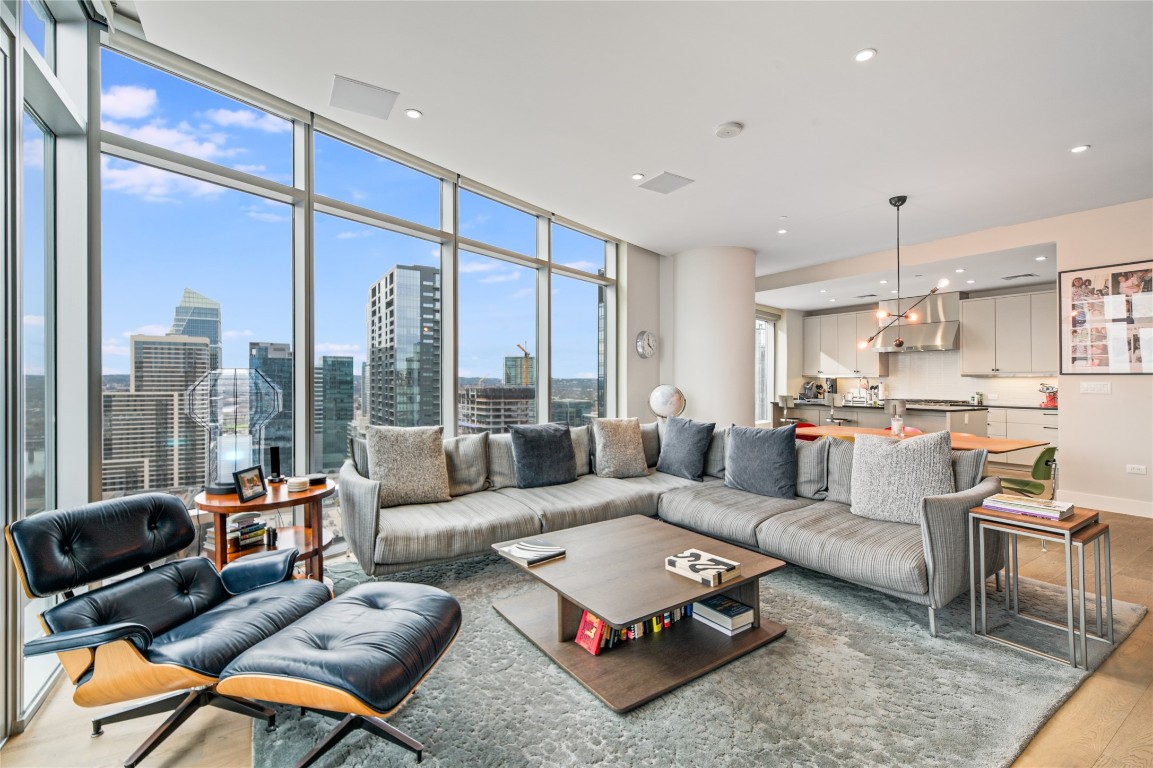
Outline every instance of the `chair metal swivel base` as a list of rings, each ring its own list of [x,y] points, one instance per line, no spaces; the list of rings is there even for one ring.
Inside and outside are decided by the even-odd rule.
[[[196,711],[206,706],[212,706],[265,721],[269,732],[276,730],[275,712],[253,701],[220,694],[210,687],[199,687],[194,689],[155,699],[133,707],[92,720],[92,737],[102,736],[104,724],[125,721],[164,712],[172,713],[123,764],[127,768],[134,768]]]
[[[345,737],[357,730],[364,730],[415,753],[417,763],[421,763],[424,745],[378,717],[331,712],[325,710],[302,707],[301,712],[310,711],[340,721],[331,731],[296,764],[294,768],[305,768],[313,764],[334,747]]]

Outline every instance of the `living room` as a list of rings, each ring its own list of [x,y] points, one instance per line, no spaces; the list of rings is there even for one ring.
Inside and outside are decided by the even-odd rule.
[[[1074,275],[1146,270],[1153,249],[1153,4],[35,2],[4,4],[10,189],[6,327],[6,522],[144,490],[176,493],[188,507],[215,469],[204,453],[229,411],[184,414],[184,388],[210,370],[260,371],[282,398],[263,430],[288,474],[326,473],[341,489],[325,506],[329,566],[356,566],[338,473],[347,458],[349,425],[403,423],[393,415],[406,402],[411,421],[445,426],[445,438],[492,430],[510,423],[655,416],[649,395],[672,383],[686,399],[681,417],[740,427],[787,418],[806,385],[837,381],[821,419],[852,415],[843,400],[855,388],[884,384],[891,400],[969,400],[978,390],[988,412],[1036,406],[1054,384],[1060,397],[1056,499],[1101,512],[1113,530],[1113,597],[1146,607],[1153,596],[1153,380],[1138,354],[1104,373],[1075,368],[1073,344],[1053,337],[1066,359],[1002,375],[972,375],[958,347],[932,351],[885,351],[888,374],[866,377],[810,371],[804,360],[807,320],[877,310],[878,300],[921,296],[942,276],[962,302],[1049,293],[1070,302]],[[1148,763],[1150,678],[1148,618],[1087,678],[1063,679],[1035,716],[983,753],[833,752],[833,742],[735,747],[720,761]],[[85,734],[92,713],[72,703],[72,687],[51,656],[21,657],[21,642],[40,634],[37,614],[47,603],[25,599],[15,569],[5,568],[4,763],[16,765],[119,763],[160,718],[109,726],[99,740]],[[200,711],[148,760],[173,764],[274,764],[299,759],[232,712]],[[388,307],[402,303],[402,282],[432,309],[413,317],[416,399],[370,385],[392,362],[372,355],[402,325]],[[404,711],[431,758],[459,756],[445,742],[482,738],[483,721],[423,731],[421,709],[452,695],[453,653]],[[542,710],[592,710],[603,705],[541,656],[534,673],[566,693]],[[1062,546],[1023,543],[1024,576],[1063,585]],[[520,663],[536,650],[486,606],[484,633]],[[956,624],[930,639],[924,616],[909,610],[917,651],[972,639]],[[522,764],[581,761],[533,743],[520,751],[471,754]],[[614,724],[623,739],[673,738],[646,719],[646,705]],[[1104,718],[1101,734],[1075,748],[1060,733],[1081,717]],[[157,375],[176,344],[185,368],[178,394]],[[391,744],[346,754],[346,762],[412,759]],[[801,627],[716,674],[803,640]],[[697,713],[674,691],[660,710],[667,719]],[[1028,478],[1032,459],[997,464],[992,473]],[[607,761],[644,763],[636,745],[605,753]],[[575,722],[563,745],[616,717]],[[722,687],[722,696],[763,707],[757,692]],[[855,627],[825,628],[824,642],[846,644]],[[832,723],[849,716],[829,701],[817,707]]]

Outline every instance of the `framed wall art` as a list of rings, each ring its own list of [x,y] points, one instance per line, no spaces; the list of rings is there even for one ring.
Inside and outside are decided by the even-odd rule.
[[[1064,271],[1059,273],[1060,313],[1061,374],[1153,374],[1153,260]]]

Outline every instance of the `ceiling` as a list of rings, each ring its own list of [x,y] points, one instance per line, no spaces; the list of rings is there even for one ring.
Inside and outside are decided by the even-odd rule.
[[[149,41],[482,183],[604,232],[666,255],[701,246],[734,245],[756,249],[758,276],[889,250],[894,243],[892,195],[909,195],[900,227],[906,245],[1153,196],[1153,2],[343,2],[136,0],[117,9],[138,16]],[[400,92],[390,120],[369,118],[328,105],[335,74]],[[664,171],[691,178],[695,182],[667,196],[640,188],[629,175]],[[735,119],[746,127],[737,138],[718,139],[715,126]],[[856,63],[853,54],[866,47],[878,50],[872,62]],[[791,307],[804,298],[800,290],[770,303]],[[420,121],[403,117],[410,106],[424,111]],[[1080,155],[1068,151],[1080,143],[1093,147]]]

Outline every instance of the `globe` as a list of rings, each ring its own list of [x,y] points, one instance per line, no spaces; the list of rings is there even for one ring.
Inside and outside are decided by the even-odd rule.
[[[665,417],[676,416],[683,412],[686,402],[684,395],[678,388],[672,385],[660,385],[653,390],[649,398],[650,409],[659,417]]]

